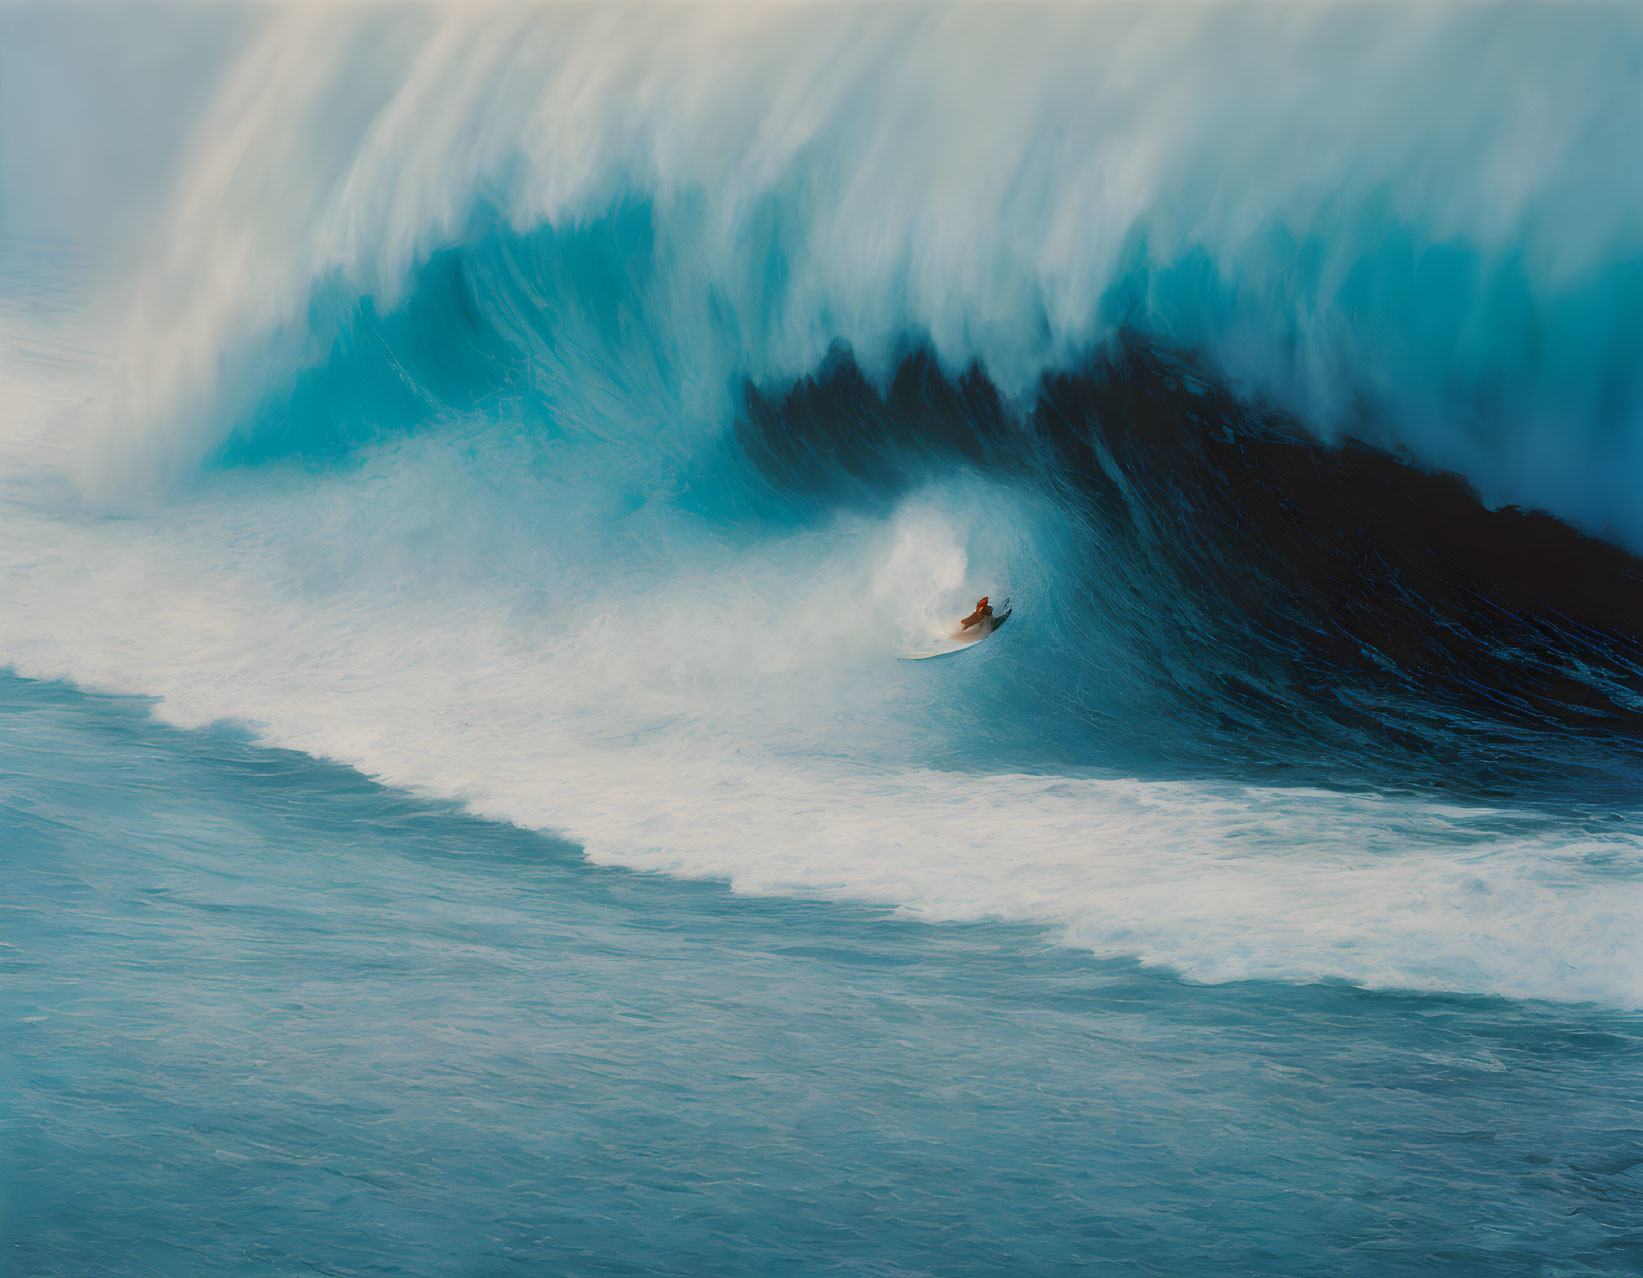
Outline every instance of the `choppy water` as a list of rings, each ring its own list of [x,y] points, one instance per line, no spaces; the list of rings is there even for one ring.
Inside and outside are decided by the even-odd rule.
[[[1261,983],[1205,986],[1078,954],[1017,926],[917,924],[878,911],[733,896],[721,887],[589,866],[571,846],[387,791],[344,769],[249,744],[238,732],[164,729],[136,705],[8,679],[0,730],[6,823],[4,1233],[10,1273],[944,1272],[1631,1273],[1643,1259],[1637,1087],[1643,1028],[1637,1017],[1542,1003]]]

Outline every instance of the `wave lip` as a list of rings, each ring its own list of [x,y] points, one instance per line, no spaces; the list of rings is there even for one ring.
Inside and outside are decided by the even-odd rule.
[[[209,111],[178,188],[172,240],[143,279],[125,347],[119,409],[140,425],[106,424],[122,468],[175,473],[216,450],[224,429],[328,351],[355,297],[389,311],[430,254],[471,236],[484,209],[513,231],[571,232],[644,204],[651,234],[605,275],[616,292],[634,288],[643,338],[721,399],[745,377],[776,386],[814,367],[841,337],[870,369],[887,374],[911,336],[953,370],[978,362],[1008,395],[1030,394],[1046,370],[1070,368],[1124,329],[1198,352],[1229,378],[1273,399],[1327,440],[1351,434],[1465,477],[1490,499],[1541,509],[1638,550],[1643,544],[1635,506],[1643,382],[1643,180],[1631,158],[1643,111],[1630,87],[1643,44],[1643,17],[1617,6],[1273,9],[1229,4],[1148,10],[1118,6],[1016,11],[775,7],[283,13],[249,47]]]

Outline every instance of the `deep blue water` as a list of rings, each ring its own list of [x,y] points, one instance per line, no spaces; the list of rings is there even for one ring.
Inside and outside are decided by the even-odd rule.
[[[1643,1269],[1643,1019],[1573,1006],[1258,983],[1207,987],[1058,948],[1019,926],[918,924],[864,909],[732,896],[722,888],[588,866],[571,846],[379,787],[348,770],[255,745],[232,730],[178,731],[150,720],[143,705],[8,677],[0,685],[0,873],[4,883],[0,1245],[8,1274],[958,1273],[1621,1274]]]

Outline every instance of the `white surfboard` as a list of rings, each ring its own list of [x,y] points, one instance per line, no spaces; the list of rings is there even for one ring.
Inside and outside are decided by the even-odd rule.
[[[955,656],[971,650],[999,629],[1011,616],[1011,600],[1007,596],[996,611],[988,627],[975,637],[952,641],[950,646],[924,652],[901,654],[897,659],[907,661],[922,661]]]

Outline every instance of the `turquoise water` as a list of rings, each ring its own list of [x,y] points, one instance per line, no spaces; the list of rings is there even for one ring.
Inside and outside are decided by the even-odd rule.
[[[1643,1273],[1643,128],[1643,11],[1609,4],[874,6],[106,6],[55,0],[0,7],[0,1261],[4,1275],[997,1274],[1606,1275]],[[1009,630],[951,661],[911,665],[985,595],[1016,601]]]
[[[1571,1006],[1262,982],[1206,987],[1052,946],[1030,929],[988,924],[932,926],[861,908],[731,896],[724,888],[586,865],[574,847],[382,788],[345,769],[253,744],[232,730],[183,731],[154,723],[143,705],[8,677],[0,685],[0,871],[5,883],[0,1234],[8,1274],[989,1273],[1636,1273],[1643,1264],[1643,1019]]]

